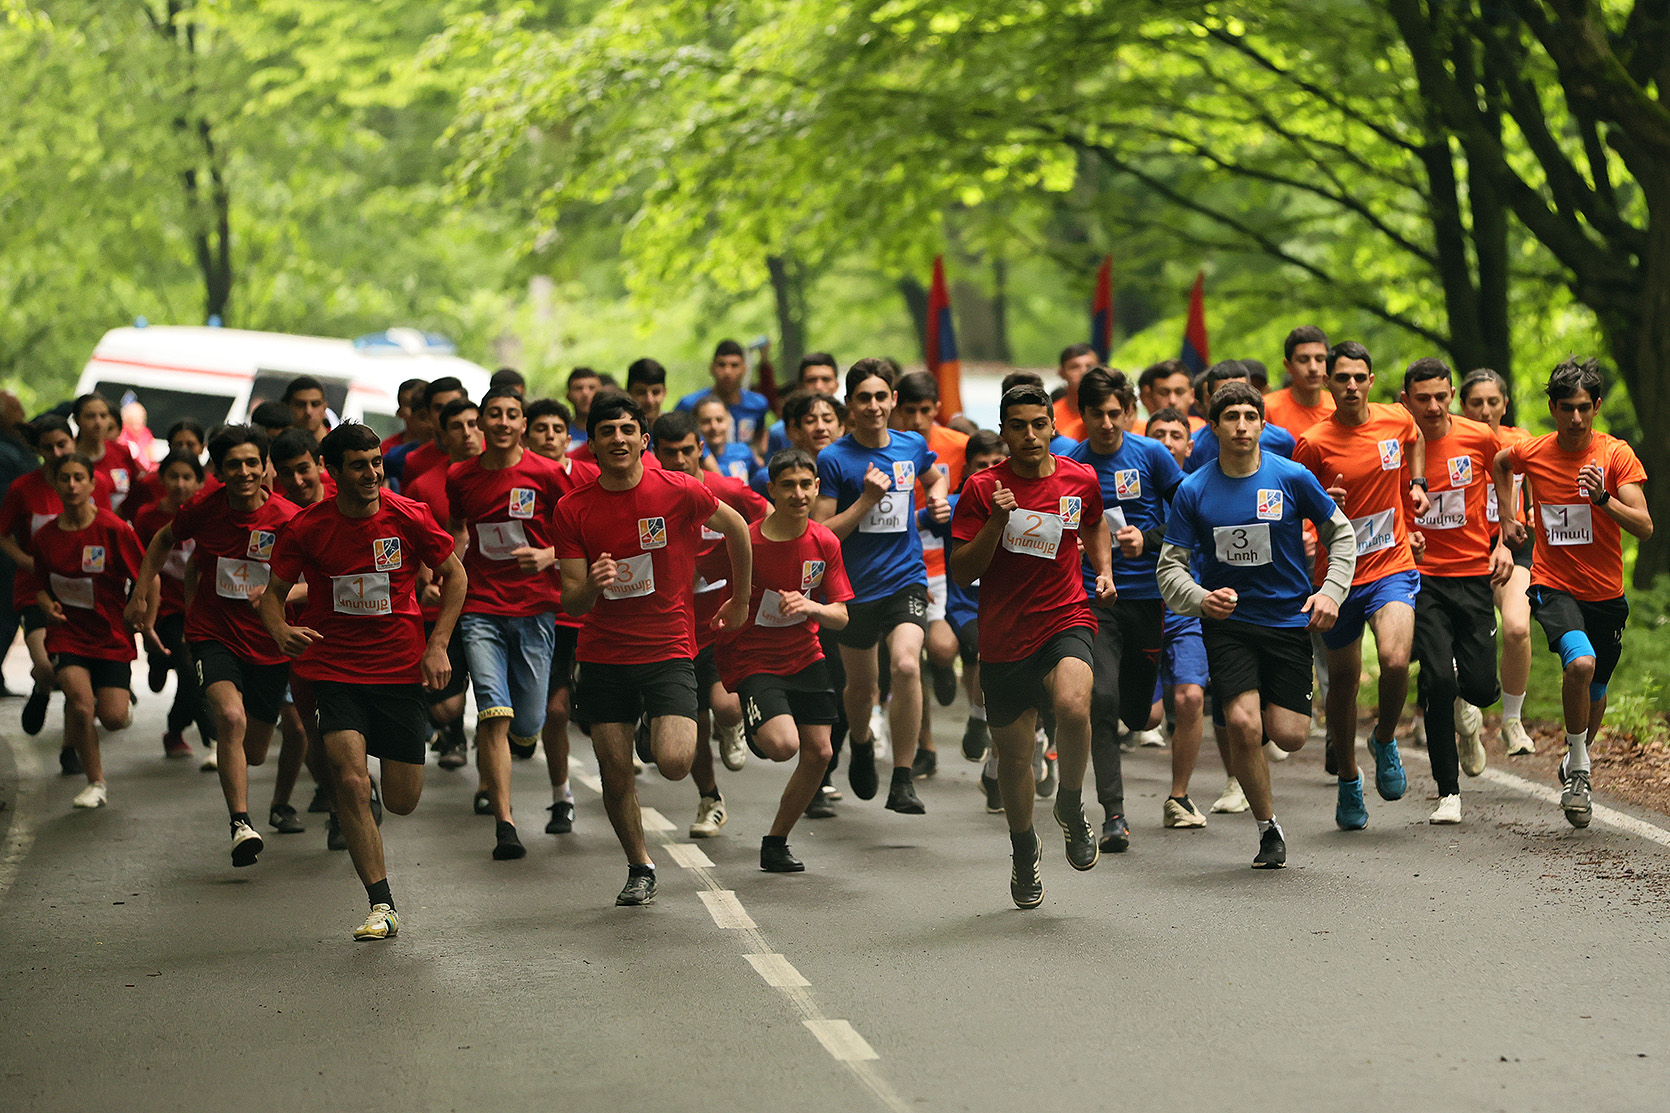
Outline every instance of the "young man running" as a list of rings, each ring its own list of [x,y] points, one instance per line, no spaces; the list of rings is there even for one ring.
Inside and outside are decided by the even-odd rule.
[[[946,476],[932,467],[934,456],[921,435],[887,428],[896,400],[894,372],[883,359],[867,358],[856,362],[847,372],[847,409],[852,431],[819,454],[820,495],[812,516],[843,541],[843,554],[856,597],[849,609],[849,623],[839,635],[847,681],[843,697],[853,745],[848,774],[855,795],[868,801],[877,791],[873,737],[869,737],[870,710],[878,698],[877,640],[886,643],[891,678],[890,727],[895,761],[886,807],[906,815],[926,812],[913,787],[912,770],[921,717],[920,659],[927,624],[927,587],[922,544],[911,507],[917,477],[924,478],[925,507],[935,521],[949,520]]]
[[[1500,506],[1512,508],[1512,475],[1529,478],[1536,546],[1529,594],[1533,613],[1563,665],[1562,693],[1567,751],[1559,770],[1565,786],[1560,803],[1568,823],[1586,828],[1592,819],[1590,747],[1598,734],[1607,704],[1607,686],[1619,660],[1628,604],[1623,588],[1621,530],[1645,541],[1654,531],[1642,487],[1648,475],[1627,443],[1592,428],[1603,403],[1604,383],[1596,360],[1562,362],[1554,369],[1545,388],[1556,430],[1499,451],[1493,471]],[[1503,512],[1503,542],[1512,546],[1526,540],[1527,526]]]
[[[1251,384],[1251,374],[1243,360],[1226,360],[1213,365],[1201,379],[1199,391],[1199,404],[1204,409],[1209,409],[1210,400],[1225,384],[1239,381]],[[1217,437],[1211,425],[1206,424],[1194,432],[1192,449],[1184,466],[1185,472],[1193,472],[1217,457],[1219,451]],[[1281,427],[1267,422],[1262,425],[1261,446],[1265,451],[1279,456],[1292,457],[1296,438]]]
[[[426,387],[422,395],[434,437],[420,444],[404,446],[389,455],[385,463],[389,475],[398,480],[402,489],[416,480],[423,472],[433,468],[446,469],[448,453],[440,437],[440,413],[452,400],[468,397],[459,378],[448,376],[433,381]]]
[[[381,761],[383,806],[401,816],[415,809],[421,793],[429,723],[423,687],[442,688],[449,678],[448,642],[466,595],[465,575],[455,551],[455,542],[423,504],[382,489],[383,465],[377,433],[364,424],[343,424],[325,436],[321,451],[338,493],[308,508],[289,522],[275,547],[270,580],[260,600],[260,618],[274,641],[293,662],[293,671],[312,684],[318,726],[328,758],[336,805],[352,861],[367,894],[371,912],[353,934],[355,940],[384,940],[398,933],[399,919],[388,883],[381,834],[372,815],[368,754]],[[427,640],[416,591],[420,566],[439,570],[446,585],[436,621]],[[285,600],[292,585],[306,581],[308,601],[297,625],[287,622]]]
[[[642,460],[647,440],[642,410],[628,397],[612,395],[593,403],[588,436],[602,472],[598,479],[568,494],[559,505],[555,525],[562,580],[562,605],[570,615],[587,617],[577,647],[576,711],[591,727],[607,812],[630,865],[627,883],[616,899],[617,905],[643,905],[656,895],[655,870],[644,840],[633,769],[633,732],[641,716],[650,718],[650,751],[663,776],[676,781],[688,774],[695,752],[697,716],[693,585],[703,526],[723,535],[730,558],[731,596],[719,610],[714,625],[734,629],[745,619],[751,590],[751,554],[746,523],[701,482],[680,471],[647,468]]]
[[[1048,451],[1055,427],[1049,395],[1040,388],[1021,386],[1006,392],[1000,403],[1000,432],[1011,453],[1009,460],[967,478],[952,522],[951,572],[964,587],[991,576],[980,602],[979,647],[987,717],[999,761],[1000,788],[1012,844],[1011,896],[1018,908],[1033,908],[1042,903],[1041,846],[1033,826],[1033,760],[1037,714],[1047,709],[1055,716],[1059,782],[1054,815],[1064,834],[1067,860],[1078,871],[1093,869],[1100,854],[1094,830],[1084,816],[1080,795],[1091,743],[1092,641],[1096,627],[1081,571],[1080,545],[1095,574],[1090,598],[1103,606],[1115,600],[1110,537],[1094,470]]]
[[[1264,401],[1251,384],[1234,383],[1215,394],[1208,414],[1220,445],[1220,457],[1185,479],[1174,496],[1156,576],[1167,605],[1180,614],[1200,617],[1214,694],[1228,727],[1230,770],[1244,791],[1261,834],[1253,868],[1274,869],[1286,866],[1286,838],[1275,816],[1263,738],[1292,753],[1304,744],[1311,711],[1311,655],[1307,628],[1329,629],[1348,590],[1355,559],[1351,524],[1314,477],[1299,464],[1260,449]],[[1330,555],[1328,580],[1314,592],[1302,531],[1306,520],[1315,526]]]
[[[1064,348],[1058,358],[1058,374],[1066,386],[1066,393],[1052,404],[1056,433],[1074,441],[1083,441],[1086,436],[1086,421],[1079,410],[1078,389],[1083,376],[1098,363],[1095,349],[1091,344],[1079,343]]]
[[[771,407],[765,396],[744,387],[747,368],[745,351],[737,341],[726,339],[718,343],[709,369],[714,385],[710,388],[696,391],[681,397],[676,409],[693,413],[697,403],[710,396],[716,397],[725,404],[731,418],[730,442],[753,449],[757,438],[763,438]]]
[[[1361,641],[1365,624],[1375,635],[1380,670],[1377,720],[1370,741],[1379,795],[1387,801],[1401,799],[1408,786],[1394,733],[1406,700],[1416,598],[1421,587],[1410,545],[1409,519],[1428,513],[1425,446],[1412,416],[1403,407],[1369,402],[1374,379],[1370,354],[1361,344],[1350,341],[1333,346],[1328,355],[1328,388],[1336,403],[1335,414],[1304,432],[1293,458],[1308,468],[1348,516],[1355,536],[1357,557],[1350,593],[1340,607],[1338,620],[1322,634],[1328,653],[1329,684],[1327,722],[1333,765],[1339,778],[1336,822],[1345,831],[1366,828],[1368,817],[1356,756],[1357,699],[1361,666]]]
[[[281,401],[291,410],[293,427],[305,432],[317,439],[323,437],[330,429],[328,404],[323,387],[319,380],[310,376],[299,376],[288,382]]]
[[[798,449],[787,449],[770,461],[773,512],[750,526],[754,576],[746,624],[718,639],[718,666],[726,687],[740,694],[748,745],[757,755],[780,763],[798,755],[799,761],[784,790],[775,819],[760,848],[761,869],[771,872],[801,872],[805,867],[786,844],[790,831],[818,794],[831,756],[830,727],[838,718],[838,701],[817,635],[821,626],[841,627],[847,621],[845,602],[852,594],[844,571],[840,543],[828,529],[809,520],[818,484],[815,458]]]
[[[1429,472],[1429,511],[1415,522],[1417,545],[1423,545],[1412,652],[1419,665],[1418,701],[1425,713],[1427,745],[1440,798],[1430,824],[1460,823],[1459,771],[1476,778],[1487,762],[1480,735],[1481,709],[1495,702],[1499,694],[1496,667],[1496,626],[1490,586],[1493,577],[1505,579],[1513,565],[1503,550],[1494,546],[1484,510],[1499,439],[1490,426],[1450,413],[1453,390],[1450,368],[1441,360],[1429,357],[1415,360],[1405,372],[1402,401],[1420,428]]]
[[[565,384],[565,396],[574,418],[571,428],[572,450],[581,447],[587,440],[587,424],[592,400],[603,386],[602,377],[596,370],[588,367],[576,367],[570,372]]]
[[[790,394],[809,393],[834,397],[841,388],[838,369],[834,356],[824,352],[810,352],[801,358],[795,391]],[[790,434],[792,423],[788,417],[788,401],[783,404],[783,418],[770,426],[767,437],[767,459],[785,448],[792,446]],[[756,484],[756,490],[763,490],[763,484]],[[837,426],[836,436],[841,432]]]
[[[1326,390],[1328,341],[1325,332],[1317,326],[1307,325],[1294,328],[1285,339],[1283,366],[1288,376],[1288,386],[1265,396],[1267,423],[1281,427],[1295,438],[1333,413],[1335,408],[1334,397]]]
[[[648,421],[652,424],[661,414],[667,396],[666,370],[660,362],[652,358],[644,357],[633,361],[628,367],[626,375],[626,391],[644,411]]]

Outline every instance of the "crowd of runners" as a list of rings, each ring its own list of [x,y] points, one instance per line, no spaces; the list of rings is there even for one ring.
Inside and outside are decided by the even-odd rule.
[[[798,820],[835,815],[837,763],[860,801],[882,794],[877,747],[891,750],[884,807],[905,816],[925,813],[914,782],[937,771],[930,715],[967,693],[962,756],[980,764],[984,807],[1008,823],[1013,903],[1034,908],[1044,893],[1034,801],[1049,798],[1074,870],[1130,847],[1121,754],[1170,728],[1171,785],[1159,819],[1169,829],[1207,825],[1189,793],[1208,719],[1228,781],[1209,811],[1253,814],[1258,869],[1287,862],[1268,769],[1311,739],[1324,743],[1342,830],[1368,826],[1367,775],[1382,801],[1402,798],[1408,785],[1395,734],[1418,661],[1416,704],[1439,796],[1432,824],[1461,822],[1461,776],[1485,769],[1481,709],[1501,701],[1505,752],[1533,752],[1522,718],[1535,617],[1563,668],[1562,814],[1576,828],[1591,821],[1590,760],[1627,618],[1621,535],[1651,536],[1640,462],[1627,444],[1594,428],[1606,386],[1594,362],[1561,362],[1546,379],[1549,434],[1504,425],[1509,393],[1500,375],[1418,358],[1401,372],[1397,405],[1369,401],[1378,380],[1369,350],[1305,325],[1286,337],[1281,390],[1258,360],[1225,360],[1196,375],[1170,360],[1129,379],[1078,344],[1061,353],[1058,386],[1024,371],[1003,380],[997,431],[941,416],[936,379],[886,360],[807,355],[779,413],[745,385],[744,349],[726,340],[714,352],[711,387],[667,405],[665,368],[640,358],[618,383],[586,368],[569,375],[565,400],[529,399],[521,375],[502,370],[477,400],[454,378],[401,386],[402,431],[388,438],[329,414],[320,382],[302,376],[243,423],[209,430],[181,420],[154,468],[122,446],[109,404],[95,393],[17,427],[44,463],[14,479],[0,504],[0,549],[18,568],[13,599],[33,668],[21,727],[40,733],[54,692],[63,694],[62,772],[86,777],[75,807],[108,804],[99,739],[132,723],[132,665],[143,648],[152,693],[176,679],[162,749],[215,769],[226,801],[232,866],[255,865],[266,843],[250,805],[248,771],[281,739],[267,828],[303,831],[292,796],[305,765],[330,846],[349,853],[372,906],[355,939],[389,938],[400,924],[383,861],[382,814],[416,808],[430,752],[443,771],[467,765],[466,692],[474,692],[475,813],[494,817],[493,859],[526,855],[511,806],[512,765],[544,748],[552,797],[545,833],[573,831],[569,728],[590,735],[607,815],[629,864],[617,905],[646,904],[657,890],[638,805],[637,777],[690,778],[697,792],[691,838],[713,837],[730,819],[716,773],[755,758],[794,764],[759,850],[762,870],[803,871],[787,840]],[[1359,766],[1357,699],[1365,630],[1378,657],[1378,710]],[[1087,770],[1103,817],[1098,831],[1084,809]]]

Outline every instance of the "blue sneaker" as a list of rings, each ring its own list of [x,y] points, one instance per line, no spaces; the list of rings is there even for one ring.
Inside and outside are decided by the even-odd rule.
[[[1392,801],[1400,799],[1407,789],[1407,777],[1401,761],[1396,740],[1382,742],[1370,736],[1370,749],[1376,765],[1376,787],[1382,799]]]
[[[1342,779],[1338,781],[1338,801],[1336,807],[1336,823],[1343,830],[1361,830],[1367,826],[1368,816],[1363,794],[1363,779],[1360,773],[1357,777],[1349,781]]]

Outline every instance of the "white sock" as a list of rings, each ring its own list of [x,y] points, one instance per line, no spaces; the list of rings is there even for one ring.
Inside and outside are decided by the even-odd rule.
[[[986,711],[983,705],[976,706],[972,704],[969,711],[969,719],[972,721],[978,721],[982,722],[986,721]]]
[[[1591,765],[1586,740],[1586,732],[1574,733],[1567,732],[1566,739],[1568,750],[1568,772],[1590,771]]]
[[[998,779],[999,763],[995,746],[989,749],[987,759],[983,771],[984,775],[990,779]]]
[[[1280,829],[1273,815],[1269,820],[1263,820],[1257,821],[1258,830],[1261,835],[1273,827],[1276,827],[1279,832]]]
[[[1502,699],[1504,719],[1517,719],[1522,717],[1522,709],[1525,698],[1525,693],[1516,695],[1504,693]]]
[[[572,803],[574,798],[568,781],[564,781],[560,786],[553,786],[553,799],[554,803],[566,802]]]

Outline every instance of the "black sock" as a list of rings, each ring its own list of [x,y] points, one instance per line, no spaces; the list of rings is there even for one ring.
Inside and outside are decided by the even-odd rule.
[[[505,821],[496,821],[496,838],[501,842],[510,839],[515,839],[517,835],[514,823]]]
[[[252,825],[249,812],[239,812],[230,814],[229,822],[234,825],[240,822]]]
[[[386,904],[393,908],[392,899],[388,881],[386,878],[366,886],[368,900],[373,907],[379,904]]]
[[[1082,790],[1070,790],[1063,788],[1057,788],[1057,809],[1061,815],[1070,816],[1077,814],[1082,811]]]
[[[1012,844],[1013,853],[1018,856],[1029,855],[1035,853],[1038,847],[1037,837],[1033,828],[1029,827],[1026,831],[1018,832],[1011,832],[1010,836]]]
[[[892,772],[891,781],[891,786],[896,787],[912,783],[912,770],[908,767],[895,767]]]
[[[787,843],[786,836],[779,836],[767,835],[762,837],[762,848],[775,846],[780,847],[786,847]]]
[[[648,877],[653,878],[655,875],[655,868],[653,864],[629,864],[629,877]]]

